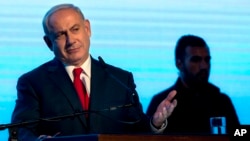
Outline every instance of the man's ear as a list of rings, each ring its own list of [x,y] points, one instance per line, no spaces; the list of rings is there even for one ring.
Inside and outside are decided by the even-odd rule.
[[[175,64],[178,70],[181,71],[182,71],[183,67],[183,62],[179,59],[178,58],[175,62]]]
[[[84,23],[85,29],[89,37],[91,37],[91,28],[90,21],[86,19],[85,21],[84,19]]]
[[[45,35],[43,38],[46,44],[51,51],[53,51],[52,43],[48,36]]]

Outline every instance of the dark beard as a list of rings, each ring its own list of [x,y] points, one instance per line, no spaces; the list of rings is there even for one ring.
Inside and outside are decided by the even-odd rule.
[[[184,72],[184,80],[188,86],[189,88],[196,89],[202,89],[207,86],[209,77],[209,71],[207,70],[202,70],[198,73],[195,75],[190,74],[185,67],[183,74]]]

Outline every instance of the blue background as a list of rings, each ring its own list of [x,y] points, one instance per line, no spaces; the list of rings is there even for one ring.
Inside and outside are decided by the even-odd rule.
[[[46,11],[55,4],[71,2],[79,6],[90,21],[92,26],[91,49],[92,56],[96,58],[101,55],[107,63],[117,66],[132,72],[134,76],[141,102],[145,111],[153,95],[173,84],[176,79],[178,73],[174,63],[174,47],[178,38],[184,34],[194,34],[203,37],[207,42],[211,50],[212,60],[212,65],[210,81],[220,87],[222,92],[227,93],[233,102],[240,120],[241,124],[250,124],[250,96],[249,92],[250,80],[250,0],[188,0],[177,0],[173,1],[167,0],[98,0],[93,1],[87,0],[72,0],[68,1],[62,0],[45,0],[41,1],[25,0],[9,0],[7,1],[1,1],[0,18],[0,108],[0,124],[4,124],[9,123],[12,111],[14,107],[16,96],[16,83],[19,76],[28,71],[49,60],[53,57],[53,53],[48,49],[43,41],[42,19]],[[7,129],[0,131],[0,140],[7,140]]]

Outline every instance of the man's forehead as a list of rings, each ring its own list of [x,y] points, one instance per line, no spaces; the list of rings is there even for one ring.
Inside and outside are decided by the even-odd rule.
[[[50,31],[57,32],[65,30],[64,28],[70,28],[76,25],[80,25],[81,20],[83,20],[77,12],[73,9],[62,9],[58,11],[51,15],[48,21],[48,30]],[[64,15],[65,14],[67,15]]]
[[[196,56],[208,55],[209,57],[209,49],[207,47],[203,46],[188,46],[185,51],[186,53],[186,55],[198,55]]]

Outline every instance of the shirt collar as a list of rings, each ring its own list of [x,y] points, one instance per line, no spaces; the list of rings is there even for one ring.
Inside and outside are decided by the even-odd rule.
[[[91,76],[91,63],[90,54],[87,59],[81,66],[81,67],[84,71],[84,74],[88,77],[90,78]],[[69,65],[65,65],[65,68],[71,79],[73,80],[73,73],[72,73],[74,68],[77,68],[75,66]]]

